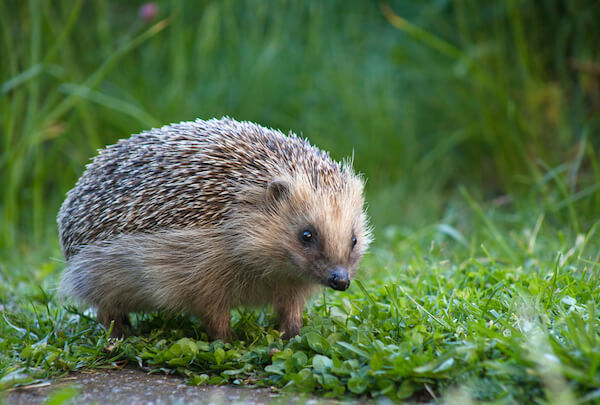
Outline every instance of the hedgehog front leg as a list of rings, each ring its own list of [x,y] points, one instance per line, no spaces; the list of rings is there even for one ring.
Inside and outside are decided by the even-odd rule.
[[[280,321],[280,331],[284,331],[283,339],[290,339],[299,334],[303,324],[302,317],[302,312],[306,298],[304,294],[294,294],[293,293],[281,297],[274,305]]]

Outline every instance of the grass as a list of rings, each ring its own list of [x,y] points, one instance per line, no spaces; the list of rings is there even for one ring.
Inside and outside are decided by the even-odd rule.
[[[318,393],[327,396],[368,395],[398,399],[453,400],[460,393],[478,401],[574,403],[599,400],[600,394],[600,323],[599,222],[585,234],[566,233],[549,224],[542,213],[520,216],[510,212],[483,213],[485,209],[473,203],[472,211],[465,205],[458,214],[474,219],[466,234],[455,228],[458,216],[410,232],[391,226],[363,265],[363,274],[346,293],[323,291],[307,308],[301,335],[289,342],[280,340],[271,310],[238,310],[233,313],[233,327],[242,341],[232,343],[210,342],[198,321],[187,317],[167,318],[159,314],[135,316],[136,336],[123,341],[109,341],[106,331],[93,320],[90,312],[80,312],[53,296],[49,287],[20,283],[3,289],[4,322],[0,324],[3,375],[0,381],[3,388],[36,382],[77,370],[138,365],[147,371],[173,373],[188,376],[190,384],[242,384]]]
[[[227,383],[267,386],[338,396],[359,395],[431,400],[570,403],[600,401],[599,304],[600,132],[598,82],[600,6],[594,2],[562,1],[397,1],[382,5],[360,1],[330,2],[254,1],[158,2],[159,12],[151,22],[136,15],[140,3],[123,5],[102,0],[50,2],[0,2],[0,292],[0,389],[29,384],[73,371],[136,364],[149,371],[184,374],[192,384]],[[122,137],[163,123],[227,115],[301,133],[339,158],[353,154],[356,167],[368,177],[367,200],[376,231],[376,244],[363,263],[361,278],[345,293],[322,292],[305,311],[305,329],[290,343],[279,339],[272,310],[236,310],[233,325],[244,342],[208,342],[199,321],[183,316],[173,320],[160,314],[138,315],[134,322],[140,335],[121,342],[110,341],[91,313],[63,302],[54,294],[63,264],[56,237],[55,215],[66,191],[71,188],[95,150]]]

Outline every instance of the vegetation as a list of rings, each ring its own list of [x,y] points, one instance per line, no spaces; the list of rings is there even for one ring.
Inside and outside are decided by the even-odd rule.
[[[140,15],[141,3],[124,5],[101,0],[49,2],[0,1],[0,309],[0,390],[53,378],[71,371],[135,364],[148,371],[184,374],[192,384],[234,383],[320,393],[326,396],[359,395],[425,399],[574,403],[600,401],[600,162],[600,62],[600,4],[584,1],[396,1],[389,4],[355,1],[331,2],[253,1],[157,2],[157,9]],[[137,337],[112,342],[92,315],[54,296],[63,263],[56,236],[55,215],[66,191],[71,187],[97,149],[131,133],[170,122],[227,115],[303,134],[338,158],[353,155],[355,166],[367,176],[369,209],[376,231],[376,244],[363,263],[361,278],[345,293],[325,291],[307,307],[302,335],[288,342],[280,340],[272,310],[238,310],[233,313],[233,326],[242,340],[234,343],[208,342],[200,321],[183,315],[174,320],[157,313],[133,317]]]

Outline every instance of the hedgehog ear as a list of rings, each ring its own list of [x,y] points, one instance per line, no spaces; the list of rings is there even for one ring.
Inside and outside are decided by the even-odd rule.
[[[272,180],[268,185],[266,192],[266,199],[269,204],[273,204],[280,201],[288,196],[290,192],[290,188],[288,182],[281,180]]]

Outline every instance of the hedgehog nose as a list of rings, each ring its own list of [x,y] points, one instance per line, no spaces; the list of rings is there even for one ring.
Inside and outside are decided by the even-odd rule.
[[[343,291],[349,287],[350,283],[347,270],[342,266],[335,266],[331,271],[328,280],[328,285],[332,288],[336,290]]]

